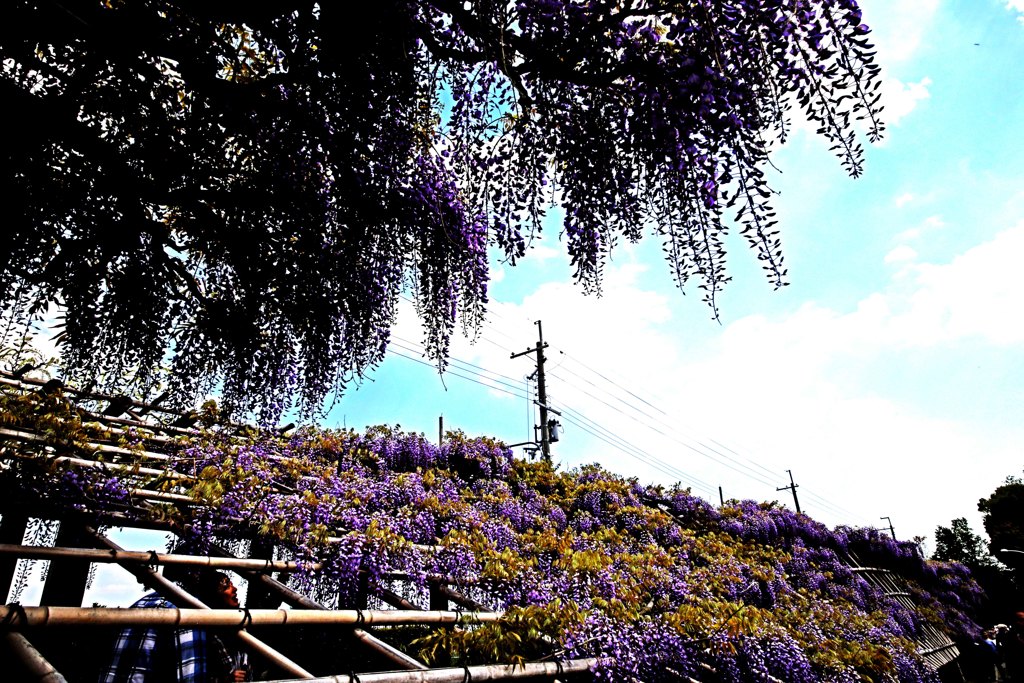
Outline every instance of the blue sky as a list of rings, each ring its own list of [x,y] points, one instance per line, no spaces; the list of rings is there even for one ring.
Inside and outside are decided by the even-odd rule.
[[[867,149],[865,177],[848,179],[823,142],[802,126],[773,159],[782,172],[773,179],[791,285],[777,292],[761,277],[754,257],[736,238],[729,263],[734,279],[721,299],[721,321],[713,321],[697,290],[679,294],[653,237],[613,253],[601,298],[586,296],[574,285],[554,219],[544,238],[515,269],[495,264],[490,316],[476,343],[456,339],[452,371],[441,380],[435,370],[417,361],[422,333],[410,310],[400,320],[392,353],[362,386],[350,388],[329,415],[328,425],[398,424],[435,438],[439,414],[448,426],[517,442],[530,439],[525,376],[534,370],[530,357],[508,358],[534,344],[539,319],[549,347],[549,391],[553,404],[569,407],[574,420],[606,437],[601,440],[563,418],[564,435],[553,451],[563,469],[591,462],[645,482],[682,482],[714,502],[722,485],[725,496],[790,503],[786,470],[793,469],[804,510],[827,524],[879,525],[889,515],[900,538],[931,536],[935,526],[964,515],[980,533],[977,500],[1024,467],[1022,429],[1016,418],[1024,395],[1024,324],[1017,310],[1024,283],[1018,255],[1024,252],[1024,122],[1019,65],[1024,63],[1024,1],[864,0],[865,19],[873,28],[885,77],[886,140]],[[501,375],[495,389],[455,376],[458,372],[483,382],[483,368]],[[662,461],[653,467],[637,457],[637,449]]]

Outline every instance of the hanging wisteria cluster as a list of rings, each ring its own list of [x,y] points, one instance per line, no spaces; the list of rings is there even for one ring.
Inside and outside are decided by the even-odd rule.
[[[442,369],[455,326],[478,330],[488,298],[488,250],[514,263],[540,231],[547,206],[558,201],[566,210],[560,233],[582,286],[597,291],[604,263],[617,242],[656,233],[680,288],[695,278],[717,316],[716,294],[727,281],[725,237],[737,225],[775,287],[787,281],[765,173],[770,145],[788,135],[790,108],[811,121],[853,177],[863,170],[858,130],[874,141],[881,135],[878,65],[855,0],[521,0],[382,0],[359,6],[298,0],[273,3],[96,2],[71,10],[60,4],[20,0],[5,7],[6,30],[0,32],[0,79],[6,130],[14,131],[0,155],[0,179],[9,190],[0,242],[0,308],[9,322],[24,324],[60,306],[67,372],[145,393],[171,368],[167,383],[186,404],[216,386],[230,407],[255,409],[270,423],[299,395],[306,410],[382,360],[402,292],[409,292],[426,327],[425,348]]]
[[[362,590],[397,589],[393,573],[402,572],[407,598],[422,605],[430,580],[441,577],[505,617],[493,624],[437,630],[403,646],[432,661],[465,664],[598,656],[610,662],[598,674],[611,680],[661,681],[689,677],[708,683],[777,679],[787,681],[937,681],[918,653],[924,629],[939,629],[957,640],[978,635],[970,611],[981,594],[965,567],[924,561],[913,544],[898,542],[872,529],[828,528],[774,504],[735,501],[717,509],[683,489],[645,486],[593,466],[560,473],[547,464],[516,460],[502,443],[449,431],[441,447],[394,428],[378,427],[364,432],[305,429],[290,437],[254,432],[243,438],[211,431],[201,439],[182,439],[172,451],[172,475],[152,478],[147,488],[188,494],[191,505],[154,504],[144,513],[132,504],[139,474],[79,468],[40,458],[16,459],[0,473],[3,495],[10,500],[45,495],[48,501],[86,512],[154,516],[174,524],[198,552],[215,543],[263,537],[278,547],[278,556],[297,560],[307,568],[290,580],[328,606],[352,606]],[[100,430],[61,410],[59,399],[5,398],[4,425],[46,434],[53,454],[80,451]],[[852,558],[874,569],[896,572],[916,600],[916,608],[877,587],[851,567]]]

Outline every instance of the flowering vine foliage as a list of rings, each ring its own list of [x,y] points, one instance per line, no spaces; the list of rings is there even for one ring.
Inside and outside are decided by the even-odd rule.
[[[663,243],[669,267],[681,288],[694,278],[717,315],[716,294],[727,281],[725,235],[736,224],[775,287],[785,283],[785,268],[764,172],[771,142],[787,138],[791,105],[823,135],[851,176],[863,171],[858,129],[872,141],[881,135],[878,66],[855,0],[383,0],[360,6],[358,20],[347,4],[292,0],[265,4],[108,0],[71,9],[60,3],[18,0],[7,7],[0,37],[0,86],[5,130],[14,131],[0,155],[0,177],[9,189],[0,244],[0,304],[10,322],[26,324],[56,302],[64,311],[63,350],[73,373],[146,392],[168,366],[171,387],[186,402],[217,384],[229,406],[258,410],[271,421],[298,396],[307,410],[382,359],[401,292],[413,295],[425,324],[427,353],[442,367],[456,325],[478,330],[487,300],[489,248],[514,263],[540,231],[546,207],[558,200],[567,208],[561,235],[585,289],[598,290],[604,262],[618,240],[636,241],[649,228]]]
[[[143,469],[83,468],[53,458],[85,451],[99,438],[115,439],[142,458],[145,432],[104,433],[99,425],[82,421],[57,394],[46,398],[1,392],[3,428],[45,435],[45,443],[2,440],[6,462],[0,473],[3,500],[39,499],[87,514],[155,518],[172,523],[197,549],[261,538],[276,544],[278,556],[297,560],[306,568],[290,580],[329,607],[355,605],[360,591],[401,590],[409,601],[425,607],[431,580],[442,577],[477,602],[505,613],[499,622],[428,632],[399,644],[431,662],[466,664],[596,656],[606,662],[597,675],[612,680],[662,681],[688,677],[708,683],[777,679],[787,681],[938,681],[917,651],[923,628],[937,628],[958,639],[978,634],[971,613],[980,591],[964,566],[924,561],[911,544],[897,542],[874,530],[827,527],[773,504],[743,501],[715,508],[683,489],[648,486],[613,475],[595,465],[561,473],[548,464],[516,460],[502,443],[449,431],[440,448],[419,435],[384,426],[365,431],[304,429],[289,437],[254,431],[241,438],[215,428],[172,445],[169,474],[149,476]],[[920,607],[915,609],[873,585],[849,565],[849,558],[900,574]],[[190,502],[138,504],[140,489],[184,493]]]

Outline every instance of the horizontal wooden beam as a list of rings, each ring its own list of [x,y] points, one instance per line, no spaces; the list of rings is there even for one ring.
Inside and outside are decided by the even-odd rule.
[[[542,678],[551,679],[560,676],[588,673],[600,666],[609,664],[610,660],[595,658],[587,658],[556,662],[537,662],[512,665],[500,664],[473,666],[458,668],[444,668],[419,671],[404,671],[357,674],[359,675],[346,674],[310,679],[304,683],[370,683],[456,683],[488,681],[499,681]],[[278,680],[269,683],[293,683],[290,681]]]
[[[227,558],[137,551],[88,549],[0,544],[0,556],[15,556],[20,558],[49,560],[58,559],[80,559],[98,563],[127,563],[162,566],[169,565],[197,566],[220,569],[265,572],[281,571],[294,572],[299,570],[298,563],[290,561],[278,561],[258,559]],[[320,562],[307,566],[315,570],[320,568]]]
[[[186,605],[196,611],[210,611],[206,605],[193,595],[147,566],[132,563],[120,562],[119,564],[135,576],[145,585],[177,605]],[[313,674],[297,663],[271,647],[242,628],[232,634],[245,649],[269,662],[287,674],[305,679],[313,678]],[[89,531],[96,542],[112,551],[124,551],[117,543],[89,528]]]
[[[34,683],[67,683],[66,679],[36,650],[22,634],[15,632],[0,633],[0,641],[4,642],[16,659],[20,661],[28,677],[24,680],[30,680]],[[11,673],[9,669],[5,664],[4,669],[7,674]]]
[[[81,625],[85,624],[97,626],[169,626],[190,628],[199,627],[226,627],[312,625],[334,626],[399,625],[420,624],[429,625],[486,623],[496,621],[503,615],[495,612],[417,611],[403,610],[325,610],[257,609],[253,610],[223,609],[38,607],[7,606],[0,606],[0,624],[11,629]]]

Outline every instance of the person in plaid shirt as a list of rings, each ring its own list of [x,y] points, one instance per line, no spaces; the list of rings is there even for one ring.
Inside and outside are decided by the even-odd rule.
[[[247,668],[236,665],[236,660],[217,636],[203,629],[187,628],[172,630],[141,627],[123,629],[118,636],[110,664],[100,677],[100,683],[218,683],[247,680]],[[211,608],[238,608],[237,589],[228,576],[219,572],[206,572],[189,582],[195,595]],[[174,604],[153,592],[133,603],[132,607],[151,608],[175,608]]]

